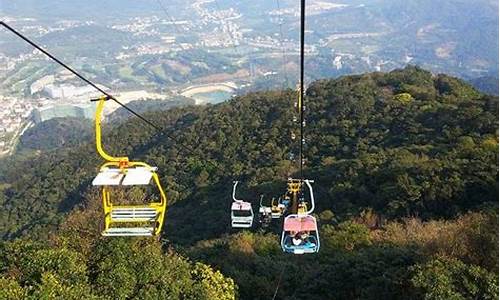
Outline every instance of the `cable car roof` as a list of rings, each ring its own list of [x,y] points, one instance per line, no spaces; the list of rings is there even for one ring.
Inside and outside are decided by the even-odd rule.
[[[153,173],[150,169],[143,167],[128,168],[125,174],[120,171],[120,169],[110,168],[106,168],[102,169],[92,182],[92,185],[97,186],[120,185],[147,185],[150,183]]]
[[[248,211],[252,209],[251,206],[252,205],[248,202],[233,202],[231,208],[231,210],[248,210]]]
[[[297,232],[306,231],[316,231],[317,229],[316,221],[314,217],[310,216],[303,216],[305,217],[300,217],[286,218],[284,224],[284,231],[293,231]]]

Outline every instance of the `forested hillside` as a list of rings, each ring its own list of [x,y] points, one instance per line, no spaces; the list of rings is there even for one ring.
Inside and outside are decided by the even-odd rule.
[[[374,73],[313,82],[307,90],[306,164],[305,177],[314,179],[322,249],[318,255],[295,257],[282,254],[278,242],[279,227],[236,233],[229,229],[230,194],[234,178],[243,182],[240,196],[257,205],[260,193],[269,199],[284,192],[284,181],[297,171],[297,163],[289,160],[297,145],[289,137],[299,129],[293,121],[295,93],[291,91],[253,93],[214,106],[173,108],[165,112],[147,113],[146,117],[168,131],[161,134],[135,118],[115,126],[109,123],[104,132],[106,148],[112,153],[123,154],[158,166],[169,197],[169,207],[162,241],[107,239],[99,237],[101,213],[98,192],[89,185],[100,163],[91,138],[79,146],[38,153],[30,158],[11,157],[0,163],[0,233],[5,241],[0,248],[2,258],[0,288],[10,295],[28,295],[34,298],[56,291],[61,298],[96,297],[156,299],[158,295],[194,299],[220,299],[234,295],[244,299],[271,299],[279,280],[277,299],[498,299],[498,98],[481,93],[462,81],[445,75],[434,75],[415,66],[389,73]],[[194,151],[188,154],[166,135],[192,147]]]
[[[60,148],[67,148],[77,146],[87,142],[92,138],[93,126],[92,122],[88,119],[70,118],[54,118],[40,123],[29,129],[21,136],[19,145],[18,146],[18,151],[29,150],[41,150],[45,151]]]

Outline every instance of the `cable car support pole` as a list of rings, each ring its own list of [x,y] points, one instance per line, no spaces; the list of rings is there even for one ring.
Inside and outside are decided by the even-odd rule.
[[[303,159],[304,153],[303,155],[304,137],[304,95],[305,97],[304,88],[304,55],[305,33],[305,0],[301,0],[301,17],[300,40],[300,72],[299,95],[299,105],[298,105],[300,116],[300,148],[299,153],[300,159],[300,177],[302,181],[304,179],[303,172]]]

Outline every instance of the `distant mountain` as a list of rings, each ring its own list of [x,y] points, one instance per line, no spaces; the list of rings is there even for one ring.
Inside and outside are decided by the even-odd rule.
[[[487,94],[494,95],[499,95],[499,79],[495,77],[490,76],[486,76],[470,80],[470,83],[476,88],[482,92]]]

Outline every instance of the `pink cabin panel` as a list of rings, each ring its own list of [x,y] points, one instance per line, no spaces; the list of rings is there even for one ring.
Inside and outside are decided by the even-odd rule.
[[[307,231],[316,231],[317,229],[316,223],[314,218],[311,216],[307,216],[305,217],[289,218],[285,219],[284,230],[285,231],[292,231],[296,232]]]
[[[251,209],[251,204],[247,202],[233,202],[232,205],[231,209],[234,210],[241,210],[250,211]]]

